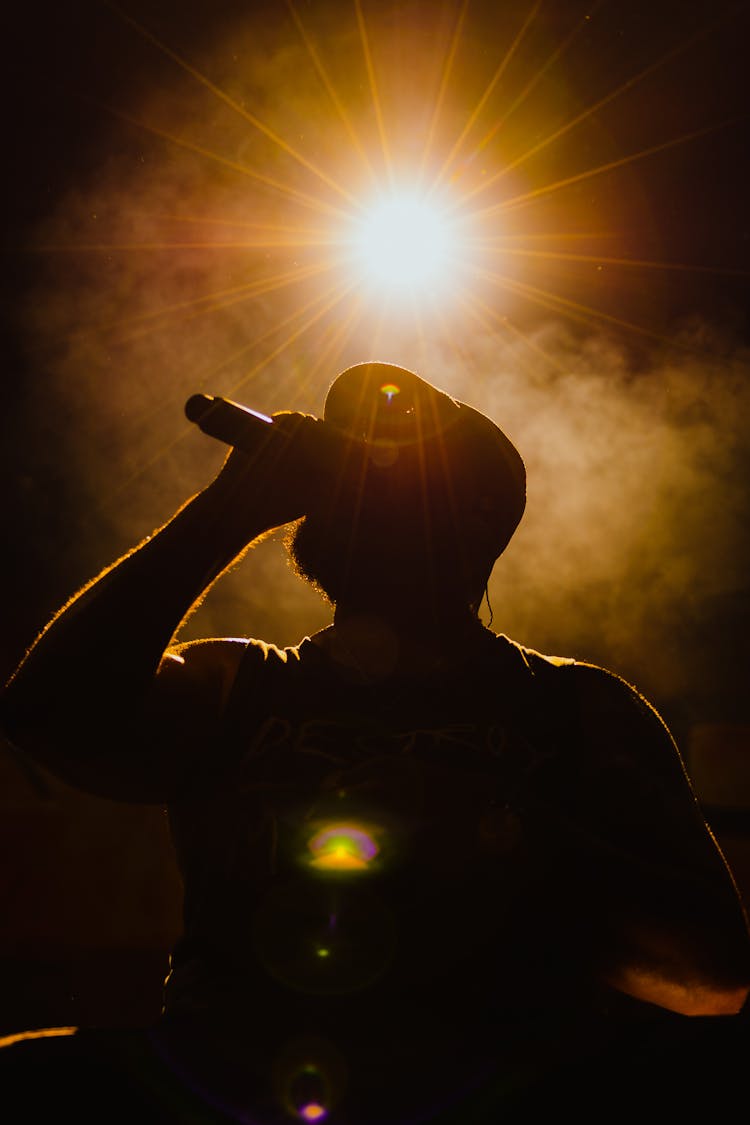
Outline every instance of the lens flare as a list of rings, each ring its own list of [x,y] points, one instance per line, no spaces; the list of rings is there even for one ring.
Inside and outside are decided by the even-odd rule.
[[[330,871],[361,871],[366,869],[380,850],[372,836],[362,828],[355,825],[336,824],[324,827],[309,840],[308,847],[313,855],[309,865],[319,870]]]
[[[329,1101],[325,1072],[316,1063],[304,1063],[291,1077],[288,1106],[299,1119],[306,1122],[321,1122],[329,1115],[326,1105]]]
[[[395,384],[387,383],[380,387],[380,392],[387,398],[388,402],[392,401],[394,397],[400,394],[400,388]]]
[[[299,1116],[303,1121],[310,1122],[322,1121],[327,1115],[325,1108],[317,1103],[313,1102],[299,1108]]]
[[[380,200],[364,215],[353,238],[353,249],[365,279],[384,289],[419,289],[439,285],[443,278],[454,244],[450,220],[435,205],[416,195],[398,194]]]

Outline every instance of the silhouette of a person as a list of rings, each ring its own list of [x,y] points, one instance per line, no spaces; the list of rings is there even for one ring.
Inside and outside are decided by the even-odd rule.
[[[7,737],[26,755],[76,787],[112,798],[167,805],[184,885],[184,931],[172,955],[162,1018],[153,1029],[23,1037],[0,1053],[5,1089],[22,1089],[31,1113],[70,1103],[80,1120],[231,1121],[268,1125],[294,1120],[363,1125],[515,1121],[564,1104],[601,1121],[602,1096],[632,1107],[695,1105],[731,1085],[737,1065],[735,1029],[750,988],[750,939],[743,905],[730,869],[699,808],[679,752],[661,717],[633,686],[603,667],[535,652],[482,625],[477,614],[490,573],[525,511],[524,461],[494,422],[399,366],[372,362],[348,368],[329,387],[323,419],[288,412],[274,416],[273,437],[253,454],[232,450],[218,476],[165,525],[72,598],[38,638],[4,690],[2,720]],[[257,639],[176,640],[180,626],[215,580],[270,529],[288,524],[291,562],[333,605],[333,624],[285,651]],[[699,1054],[711,1076],[679,1103],[680,1067]]]

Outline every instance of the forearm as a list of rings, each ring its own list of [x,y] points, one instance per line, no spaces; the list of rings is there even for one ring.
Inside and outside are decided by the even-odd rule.
[[[746,1001],[750,987],[750,936],[743,904],[729,870],[722,867],[717,858],[715,871],[703,870],[697,865],[693,873],[679,877],[672,871],[656,869],[648,875],[623,883],[621,900],[612,902],[608,911],[610,926],[609,957],[605,953],[603,977],[609,984],[628,995],[685,1015],[725,1015],[739,1011]]]
[[[571,680],[575,678],[583,772],[559,798],[566,814],[552,825],[548,839],[577,875],[578,903],[583,916],[593,903],[601,979],[626,994],[686,1015],[728,1014],[743,1007],[750,985],[750,928],[737,883],[718,842],[704,819],[674,740],[658,713],[631,687],[611,674],[588,665],[567,670]]]
[[[750,988],[750,935],[741,897],[724,857],[701,818],[688,806],[683,815],[665,798],[661,807],[662,817],[658,837],[674,837],[674,846],[641,851],[643,827],[649,822],[648,804],[644,796],[639,831],[633,835],[631,849],[622,836],[614,842],[603,833],[550,811],[540,826],[539,865],[547,868],[550,914],[563,921],[563,932],[573,951],[592,963],[600,980],[623,994],[686,1015],[725,1015],[741,1010]]]
[[[90,583],[59,612],[31,648],[3,692],[3,725],[10,740],[29,750],[53,735],[63,741],[67,732],[85,738],[86,722],[95,728],[102,714],[116,714],[135,707],[148,689],[161,660],[178,627],[219,574],[270,526],[267,516],[234,518],[232,494],[215,483],[191,499],[166,525]]]
[[[750,986],[730,986],[712,985],[699,981],[694,982],[676,981],[654,971],[630,967],[609,974],[605,982],[617,990],[638,1000],[664,1008],[682,1015],[692,1016],[735,1015],[741,1011],[750,992]]]

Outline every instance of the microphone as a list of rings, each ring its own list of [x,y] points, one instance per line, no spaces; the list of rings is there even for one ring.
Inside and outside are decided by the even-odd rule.
[[[199,427],[205,434],[247,453],[253,453],[271,437],[274,420],[269,416],[222,397],[198,393],[191,396],[185,404],[185,413],[188,419]]]

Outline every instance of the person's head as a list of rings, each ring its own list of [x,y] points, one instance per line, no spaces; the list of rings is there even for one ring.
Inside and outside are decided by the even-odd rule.
[[[496,558],[505,550],[525,508],[525,469],[521,457],[506,435],[485,415],[445,394],[409,370],[388,363],[361,363],[342,372],[328,388],[323,420],[345,437],[341,468],[287,542],[294,567],[336,605],[345,600],[361,604],[413,598],[416,590],[477,609]]]

